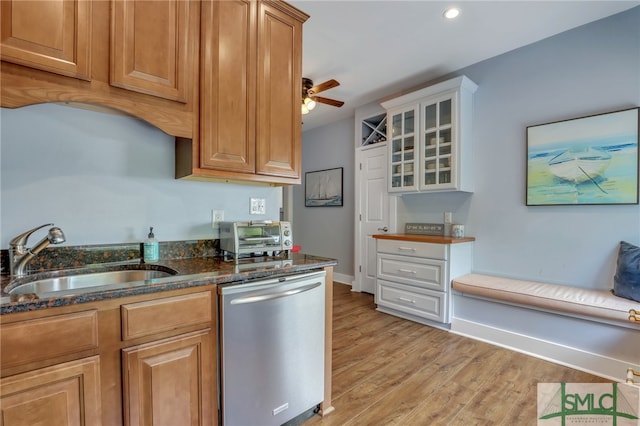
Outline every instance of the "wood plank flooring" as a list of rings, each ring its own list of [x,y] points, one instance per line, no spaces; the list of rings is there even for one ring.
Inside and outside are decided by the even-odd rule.
[[[327,425],[528,425],[536,425],[537,382],[608,382],[608,380],[512,351],[375,311],[372,295],[352,292],[350,286],[334,283],[333,378],[333,404],[335,411],[324,418],[315,416],[304,422],[304,426]]]

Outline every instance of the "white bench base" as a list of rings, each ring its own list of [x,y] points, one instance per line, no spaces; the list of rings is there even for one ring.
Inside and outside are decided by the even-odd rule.
[[[597,297],[609,298],[605,292],[473,274],[469,274],[453,280],[453,313],[451,332],[497,345],[616,381],[625,381],[627,368],[640,369],[640,323],[628,322],[628,312],[624,309],[640,308],[640,304],[610,295],[613,308]],[[596,302],[589,305],[591,299],[584,297],[595,291]],[[590,310],[580,308],[583,301]],[[572,294],[577,295],[583,299],[571,299]]]

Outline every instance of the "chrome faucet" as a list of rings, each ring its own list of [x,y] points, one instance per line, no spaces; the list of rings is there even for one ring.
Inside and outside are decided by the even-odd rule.
[[[65,236],[61,229],[53,226],[53,223],[49,224],[45,224],[27,231],[14,238],[10,241],[9,255],[10,259],[10,272],[11,276],[18,277],[26,275],[26,266],[38,253],[51,244],[59,244],[65,242]],[[26,247],[27,241],[31,234],[36,231],[47,226],[52,226],[49,230],[47,236],[30,249]]]

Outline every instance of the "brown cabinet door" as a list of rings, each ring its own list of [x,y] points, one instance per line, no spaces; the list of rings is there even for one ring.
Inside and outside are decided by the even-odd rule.
[[[0,419],[3,426],[25,426],[40,425],[63,426],[101,425],[100,383],[99,358],[95,356],[4,378],[0,380],[1,410]]]
[[[258,21],[257,119],[256,173],[260,174],[296,178],[300,178],[301,150],[301,104],[302,84],[301,65],[302,33],[302,21],[288,13],[275,3],[261,2],[259,6]]]
[[[131,0],[127,1],[112,1],[111,42],[111,85],[184,103],[189,99],[189,91],[193,84],[191,70],[198,64],[197,56],[191,54],[199,33],[198,19],[199,15],[199,3],[195,1],[173,0],[156,1]]]
[[[21,1],[2,1],[0,7],[1,14],[0,31],[1,35],[0,50],[2,60],[42,70],[86,80],[91,80],[91,57],[90,53],[91,37],[91,2],[84,0]]]
[[[213,391],[215,381],[214,354],[212,346],[213,339],[210,330],[204,330],[123,350],[123,361],[125,425],[189,425],[194,426],[216,424],[217,409]]]
[[[237,1],[207,1],[202,4],[202,40],[200,137],[201,167],[222,170],[250,173],[255,172],[255,118],[256,2],[239,0]]]

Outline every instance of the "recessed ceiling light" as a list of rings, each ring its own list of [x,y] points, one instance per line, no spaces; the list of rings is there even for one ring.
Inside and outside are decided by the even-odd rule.
[[[459,16],[460,12],[461,11],[457,8],[453,7],[446,9],[443,14],[444,17],[448,19],[453,19]]]

